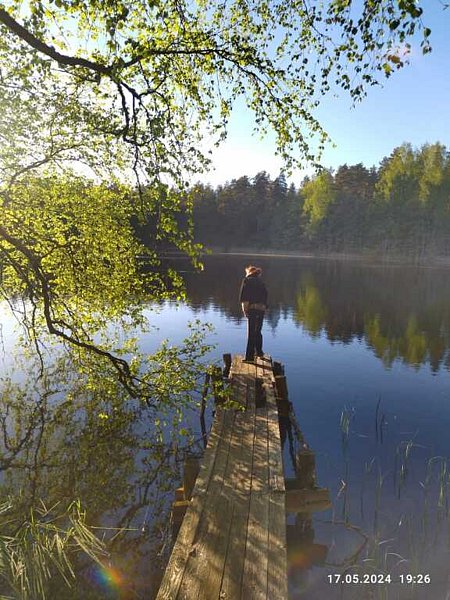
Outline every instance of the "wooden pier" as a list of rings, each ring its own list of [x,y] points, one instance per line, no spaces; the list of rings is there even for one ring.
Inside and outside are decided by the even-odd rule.
[[[174,503],[174,514],[182,518],[181,526],[156,600],[288,600],[287,574],[286,510],[308,516],[308,510],[321,510],[329,506],[328,490],[318,489],[312,480],[300,485],[311,489],[286,489],[282,457],[277,396],[283,395],[283,385],[287,392],[284,377],[275,377],[271,357],[258,358],[254,364],[244,363],[241,356],[234,356],[229,375],[232,399],[241,408],[226,408],[216,405],[216,414],[197,478],[190,467],[185,474],[184,488],[178,489],[178,501]],[[280,413],[289,405],[286,397],[281,401],[278,396]]]

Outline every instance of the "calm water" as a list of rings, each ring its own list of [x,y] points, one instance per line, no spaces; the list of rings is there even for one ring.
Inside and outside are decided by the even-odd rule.
[[[319,599],[334,598],[445,599],[450,588],[448,577],[450,537],[449,495],[450,451],[450,270],[399,266],[382,267],[359,263],[287,258],[260,258],[257,262],[263,269],[263,277],[269,290],[270,309],[263,327],[264,350],[285,365],[289,391],[303,436],[316,457],[316,478],[319,486],[329,488],[334,507],[326,511],[288,517],[291,598]],[[218,344],[210,359],[219,359],[224,352],[243,353],[245,346],[245,327],[237,297],[241,277],[249,257],[217,257],[206,259],[203,273],[185,273],[188,301],[184,306],[165,304],[157,315],[149,311],[149,320],[160,329],[142,338],[142,349],[152,351],[164,337],[175,343],[186,337],[187,323],[197,318],[214,324],[215,330],[209,341]],[[85,500],[99,513],[106,512],[111,523],[134,507],[133,519],[124,522],[149,524],[140,551],[146,566],[149,548],[156,545],[160,554],[165,524],[154,506],[168,507],[161,498],[176,485],[176,470],[173,466],[152,481],[147,472],[157,473],[158,458],[137,442],[136,432],[145,431],[145,417],[139,414],[140,426],[123,446],[116,440],[120,467],[116,474],[106,469],[108,453],[102,458],[95,443],[82,459],[102,478],[102,489],[118,489],[116,500],[105,497],[102,508],[97,497]],[[107,593],[97,577],[93,583],[93,598],[142,598],[150,589],[141,568],[132,586],[109,586]],[[363,579],[373,573],[390,574],[391,584],[329,583],[332,574],[357,574]],[[401,583],[400,575],[430,574],[431,583]],[[86,480],[83,469],[76,470],[72,487],[82,489],[97,482]],[[12,336],[10,322],[4,316],[3,335],[7,361]],[[119,563],[123,580],[130,579],[133,567],[125,559]],[[118,481],[121,477],[136,484],[124,490]],[[286,470],[292,473],[289,449],[285,448]],[[140,459],[130,462],[133,451]]]

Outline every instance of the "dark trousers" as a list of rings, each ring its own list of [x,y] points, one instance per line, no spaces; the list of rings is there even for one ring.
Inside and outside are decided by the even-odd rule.
[[[249,309],[247,317],[248,325],[248,337],[245,360],[253,360],[255,352],[258,355],[263,353],[262,347],[263,339],[261,332],[264,316],[264,312],[259,310]]]

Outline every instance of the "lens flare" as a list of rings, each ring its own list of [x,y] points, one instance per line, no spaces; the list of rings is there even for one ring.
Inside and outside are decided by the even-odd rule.
[[[292,552],[289,556],[289,571],[305,570],[311,566],[311,559],[307,552],[300,550],[295,551],[297,552]]]
[[[290,574],[309,569],[313,566],[322,564],[326,558],[328,550],[327,546],[319,544],[312,544],[308,545],[302,545],[288,552],[288,565]]]
[[[109,592],[113,598],[121,599],[120,588],[124,585],[124,580],[119,570],[111,566],[104,566],[97,566],[91,574],[91,577],[95,583],[105,591]]]

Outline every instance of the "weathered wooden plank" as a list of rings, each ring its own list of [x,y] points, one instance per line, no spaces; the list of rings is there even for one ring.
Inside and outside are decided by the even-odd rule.
[[[241,385],[241,390],[245,395],[245,402],[246,410],[241,413],[237,413],[236,421],[241,427],[242,434],[241,438],[242,450],[235,469],[231,471],[231,477],[230,484],[235,490],[239,490],[242,493],[250,493],[253,464],[253,453],[255,417],[255,366],[238,360],[236,365],[236,369],[234,373],[232,381],[234,386],[236,377]]]
[[[204,507],[201,521],[198,525],[195,537],[189,552],[184,572],[176,600],[185,600],[207,598],[204,594],[207,589],[209,594],[213,588],[217,589],[217,596],[211,595],[210,598],[218,597],[221,582],[227,542],[227,531],[229,526],[232,510],[232,505],[228,498],[222,495],[223,479],[228,457],[233,431],[234,411],[224,411],[222,433],[219,439],[214,466],[214,470],[211,475],[207,492],[202,498]],[[211,581],[207,585],[207,579]]]
[[[233,397],[234,401],[240,404],[244,409],[248,409],[248,401],[252,402],[252,398],[248,393],[249,382],[254,387],[254,373],[255,369],[254,365],[242,362],[242,356],[236,356],[233,360],[232,367],[230,373],[230,378],[232,385]]]
[[[187,557],[194,538],[203,508],[201,496],[197,496],[192,499],[189,507],[184,518],[173,550],[157,595],[157,600],[175,600],[185,571]]]
[[[268,575],[267,598],[270,599],[274,598],[287,599],[288,595],[287,580],[287,556],[286,533],[286,525],[284,493],[276,491],[270,493],[269,500],[269,528],[268,551]]]
[[[237,410],[235,414],[233,436],[231,442],[230,451],[224,477],[224,485],[233,490],[244,491],[247,487],[250,492],[251,471],[248,468],[246,463],[244,449],[248,442],[249,436],[253,434],[254,425],[249,420],[249,411]],[[249,391],[246,385],[245,396]],[[251,444],[253,444],[253,438],[251,438]],[[246,404],[246,396],[244,400]]]
[[[217,449],[213,472],[210,478],[210,481],[223,485],[223,481],[225,470],[228,460],[233,433],[233,427],[236,414],[234,410],[225,410],[223,417],[223,426],[222,433],[218,441],[218,449]]]
[[[267,492],[269,481],[268,433],[267,424],[267,411],[266,407],[255,409],[255,429],[253,449],[253,457],[252,480],[251,486],[252,488],[252,493],[257,492]]]
[[[190,554],[178,595],[176,596],[177,600],[218,600],[223,576],[223,572],[229,536],[230,525],[232,520],[233,504],[231,499],[225,495],[220,493],[219,486],[214,485],[214,491],[206,497],[211,504],[202,516],[202,531]]]
[[[271,490],[269,501],[269,528],[268,551],[268,579],[267,598],[282,598],[287,599],[288,595],[287,568],[286,515],[285,510],[285,487],[281,439],[279,426],[277,400],[275,390],[275,374],[284,374],[284,369],[280,363],[274,363],[271,370],[266,375],[266,394],[268,413],[269,447],[269,475]]]
[[[246,375],[250,374],[250,370],[251,364],[243,362],[243,356],[239,355],[233,356],[232,364],[229,377],[233,378],[239,375]]]
[[[269,496],[267,493],[251,492],[249,515],[247,533],[245,557],[242,582],[241,600],[267,600],[268,572],[268,550],[269,528]],[[281,596],[274,596],[274,598],[284,598]]]
[[[219,596],[220,600],[239,600],[241,596],[242,580],[243,576],[246,546],[250,501],[250,494],[244,494],[242,495],[234,494],[233,499],[233,512],[229,534],[229,540],[224,568],[222,583]]]
[[[271,358],[269,357],[258,359],[258,374],[263,380],[263,388],[265,393],[268,419],[268,426],[269,444],[268,448],[269,462],[269,485],[270,489],[284,491],[284,477],[282,451],[280,433],[279,427],[277,403],[274,386],[275,378]]]
[[[193,544],[204,506],[201,497],[207,490],[213,470],[218,448],[218,441],[222,434],[224,420],[222,411],[218,410],[211,431],[208,443],[197,480],[194,488],[191,502],[182,523],[158,593],[157,600],[173,600],[177,595],[184,573],[188,556]]]
[[[216,455],[223,429],[225,411],[221,408],[217,408],[212,428],[208,440],[207,448],[206,448],[198,476],[192,494],[193,496],[205,493],[208,487],[210,478],[212,474],[214,467]]]
[[[252,490],[252,494],[268,490],[269,481],[268,429],[267,402],[255,409],[255,431],[253,451]],[[262,359],[257,359],[257,365],[256,374],[264,383],[265,373],[261,366]],[[262,366],[264,367],[266,363],[264,362]]]
[[[232,456],[228,467],[228,471],[226,475],[226,480],[231,488],[240,494],[249,494],[251,489],[251,483],[253,464],[254,423],[254,413],[248,410],[244,412],[237,412],[235,419],[235,423],[237,427],[237,432],[240,436],[239,445],[236,449],[236,456]],[[250,388],[247,393],[252,393]]]
[[[265,384],[268,425],[268,434],[269,438],[268,445],[269,486],[271,490],[284,491],[285,487],[284,482],[284,476],[282,450],[278,416],[274,391],[271,384]]]
[[[267,598],[287,598],[288,594],[287,585],[287,557],[286,534],[286,520],[284,500],[284,476],[281,441],[278,418],[278,412],[274,386],[275,379],[271,361],[270,368],[266,368],[267,363],[263,363],[262,368],[263,388],[265,393],[267,410],[268,444],[269,496],[269,518],[267,571]]]
[[[242,362],[242,357],[236,355],[231,362],[230,376],[234,399],[247,408],[243,411],[218,409],[198,478],[193,491],[193,496],[184,520],[158,595],[157,600],[287,600],[287,571],[284,481],[276,402],[272,387],[273,377],[270,357],[256,360],[256,365]],[[265,393],[265,406],[255,407],[255,377],[261,378]]]
[[[251,490],[244,565],[243,572],[241,594],[242,600],[262,600],[267,598],[268,535],[269,525],[268,478],[268,445],[267,412],[266,406],[254,409],[255,416],[252,469]]]
[[[249,372],[255,366],[242,362],[242,356],[237,356],[233,362],[231,377],[232,385],[235,392],[234,397],[241,405],[248,408],[244,411],[236,410],[234,424],[235,430],[231,440],[229,458],[224,476],[224,480],[233,488],[237,490],[250,491],[252,454],[253,450],[254,422],[254,414],[250,407],[254,407],[255,379]]]
[[[244,410],[247,408],[247,389],[249,378],[249,376],[242,373],[235,373],[231,379],[232,385],[232,400],[237,404]]]
[[[246,537],[250,499],[252,463],[252,454],[254,431],[254,413],[248,410],[236,412],[233,440],[224,480],[224,491],[228,492],[233,500],[233,513],[229,533],[229,537],[221,587],[219,596],[221,600],[231,600],[240,599],[246,543]],[[247,385],[246,394],[251,393],[250,386]]]
[[[329,509],[331,505],[329,490],[328,488],[316,488],[314,489],[291,489],[286,491],[285,498],[285,508],[286,512],[291,513],[314,511],[321,511]]]
[[[231,457],[235,462],[235,468],[231,470],[232,460],[229,464],[228,480],[230,487],[234,493],[234,508],[223,578],[220,592],[221,597],[233,600],[240,597],[246,546],[246,535],[248,524],[253,458],[254,428],[255,421],[253,408],[254,404],[254,379],[249,373],[251,366],[241,362],[240,367],[240,376],[245,382],[245,400],[246,412],[237,413],[235,423],[239,425],[240,442],[235,455]]]
[[[255,407],[255,388],[256,370],[254,365],[247,365],[247,401],[246,410],[250,412],[254,411]]]

